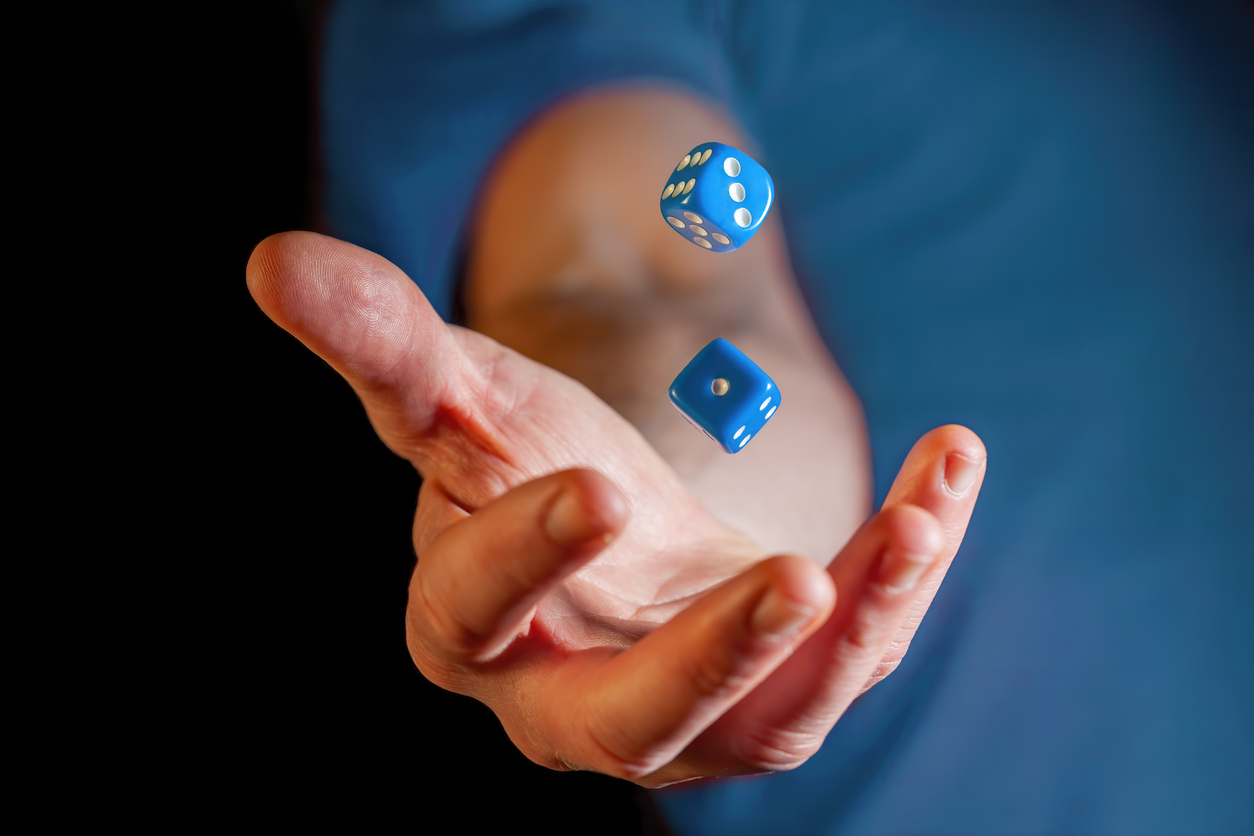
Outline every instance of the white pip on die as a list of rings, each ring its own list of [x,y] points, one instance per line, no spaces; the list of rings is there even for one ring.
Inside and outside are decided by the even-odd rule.
[[[764,168],[742,151],[720,142],[701,143],[681,159],[661,194],[661,212],[675,231],[699,246],[718,252],[732,252],[748,241],[761,225],[773,202],[773,182]]]

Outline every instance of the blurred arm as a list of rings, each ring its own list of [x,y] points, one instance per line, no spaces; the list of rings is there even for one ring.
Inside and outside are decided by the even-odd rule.
[[[620,88],[585,94],[546,112],[514,141],[492,171],[475,216],[465,295],[469,326],[584,383],[640,429],[708,509],[772,552],[797,552],[825,565],[870,511],[869,458],[860,406],[820,340],[795,288],[777,212],[771,216],[750,242],[732,254],[715,254],[694,246],[667,226],[656,207],[669,172],[691,146],[714,139],[753,152],[738,128],[706,102],[665,89]],[[688,426],[665,395],[673,378],[702,346],[715,337],[727,338],[755,360],[779,384],[784,403],[766,431],[733,457]]]

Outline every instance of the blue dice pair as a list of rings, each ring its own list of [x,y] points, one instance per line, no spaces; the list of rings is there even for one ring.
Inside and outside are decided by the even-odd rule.
[[[669,396],[671,401],[686,419],[715,441],[728,453],[737,453],[761,430],[780,405],[780,394],[773,380],[749,358],[726,340],[718,338],[706,345],[680,373],[670,387]]]
[[[668,223],[679,233],[701,247],[719,252],[732,252],[748,241],[761,225],[773,202],[773,182],[763,167],[741,151],[720,142],[701,143],[682,158],[662,192],[661,210]]]

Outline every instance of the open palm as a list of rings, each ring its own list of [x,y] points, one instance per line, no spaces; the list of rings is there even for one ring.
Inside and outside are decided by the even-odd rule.
[[[592,769],[653,786],[694,778],[794,767],[813,754],[853,698],[891,670],[902,655],[961,540],[983,475],[984,449],[969,431],[950,426],[929,433],[912,451],[882,511],[859,530],[826,570],[800,557],[771,555],[708,513],[640,433],[583,385],[474,332],[445,325],[405,274],[378,256],[323,236],[296,232],[263,241],[249,263],[249,286],[264,311],[344,375],[358,393],[380,438],[424,474],[413,538],[419,559],[411,584],[407,634],[414,660],[429,680],[487,703],[528,758],[554,768]]]

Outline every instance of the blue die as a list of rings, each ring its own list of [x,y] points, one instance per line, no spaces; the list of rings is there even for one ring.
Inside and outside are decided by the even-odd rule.
[[[678,375],[669,390],[670,400],[689,421],[717,442],[729,453],[737,453],[759,431],[775,412],[781,401],[780,394],[773,380],[749,358],[726,340],[718,338],[706,345]]]
[[[773,202],[773,182],[764,168],[743,152],[722,143],[710,142],[699,145],[681,159],[661,195],[661,210],[668,223],[680,234],[702,247],[719,252],[732,252],[748,241],[761,225]]]

